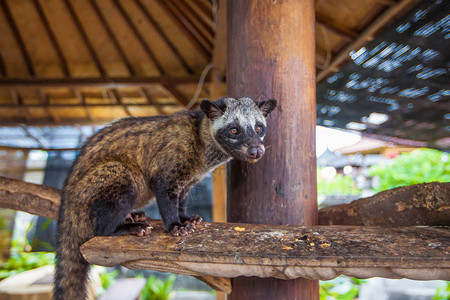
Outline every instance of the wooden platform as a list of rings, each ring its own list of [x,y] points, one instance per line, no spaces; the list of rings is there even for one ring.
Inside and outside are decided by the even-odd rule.
[[[197,227],[196,232],[186,237],[173,237],[164,232],[162,223],[153,221],[154,231],[149,237],[124,236],[120,237],[96,237],[84,244],[81,249],[84,256],[90,263],[106,266],[119,264],[132,269],[148,269],[197,276],[237,277],[244,276],[273,277],[283,279],[303,278],[329,280],[342,274],[360,278],[377,277],[394,278],[407,278],[419,280],[450,280],[450,229],[442,227],[413,227],[391,228],[356,226],[278,226],[224,223],[206,223]]]

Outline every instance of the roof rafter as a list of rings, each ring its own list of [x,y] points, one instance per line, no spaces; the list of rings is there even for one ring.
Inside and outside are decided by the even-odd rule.
[[[106,20],[99,7],[95,0],[91,0],[88,2],[90,2],[96,14],[103,26],[109,38],[112,42],[116,50],[118,51],[119,55],[127,67],[129,72],[131,76],[134,76],[136,73],[135,69],[131,63],[126,55],[125,51],[124,51],[116,37]]]
[[[147,19],[152,25],[159,35],[165,42],[173,52],[178,59],[189,74],[193,74],[194,72],[193,70],[188,64],[182,55],[179,49],[171,42],[170,41],[168,37],[162,29],[161,27],[150,14],[146,8],[142,3],[140,0],[135,0],[135,2],[140,8],[144,15]]]
[[[168,81],[163,81],[162,84],[165,89],[184,107],[186,107],[189,102],[189,100],[181,93],[177,90],[173,83],[167,82]]]
[[[205,58],[209,59],[211,54],[211,48],[204,44],[204,40],[203,43],[199,40],[203,40],[198,35],[194,29],[186,19],[180,15],[178,10],[173,11],[173,6],[171,2],[162,0],[158,0],[158,2],[162,8],[166,11],[168,15],[182,31],[186,33],[186,36],[200,52]]]
[[[43,9],[38,0],[33,0],[32,3],[38,14],[41,21],[44,26],[45,30],[49,37],[54,49],[55,49],[58,58],[65,77],[70,77],[70,73],[67,62],[66,58],[65,58],[62,50],[58,42],[55,34],[51,28],[51,27],[43,10]]]
[[[131,30],[139,42],[146,52],[149,57],[153,62],[160,73],[162,76],[166,73],[163,68],[161,64],[154,53],[150,48],[141,34],[119,1],[120,0],[114,0],[113,2],[114,4],[117,8]]]
[[[0,76],[6,77],[7,76],[5,63],[4,62],[3,57],[0,51]]]
[[[18,45],[25,62],[29,74],[34,77],[36,75],[32,61],[30,56],[27,50],[23,39],[19,31],[12,15],[7,5],[6,1],[0,1],[0,4],[6,18],[9,26],[12,31],[16,41]]]
[[[177,77],[156,76],[152,77],[105,77],[77,78],[0,78],[0,87],[29,88],[58,87],[63,88],[86,87],[101,87],[108,88],[131,87],[141,87],[156,84],[168,84],[175,85],[179,84],[198,83],[198,78],[190,76],[188,77]]]
[[[95,123],[96,121],[96,119],[91,112],[89,108],[89,107],[86,106],[86,101],[85,97],[82,92],[78,89],[75,89],[75,93],[77,98],[79,99],[80,103],[85,110],[86,112],[87,118],[88,116],[89,121]]]
[[[87,34],[81,22],[81,21],[76,13],[72,4],[69,0],[64,0],[65,5],[69,12],[74,22],[75,26],[80,34],[82,39],[88,50],[101,76],[105,76],[107,75],[105,70],[92,44],[89,39]]]
[[[25,133],[28,137],[35,141],[39,146],[39,147],[43,149],[47,149],[46,145],[38,138],[31,133],[26,126],[22,124],[22,125],[19,126]]]
[[[119,91],[113,88],[107,90],[108,95],[110,95],[114,100],[124,111],[128,116],[133,116],[127,105],[125,105],[122,101],[121,95],[120,95]]]
[[[177,0],[177,7],[180,11],[182,15],[186,18],[202,37],[213,47],[214,37],[214,32],[213,27],[208,26],[203,20],[186,2],[182,0]]]
[[[190,5],[189,5],[203,21],[206,24],[211,28],[214,28],[215,24],[214,25],[214,20],[209,17],[209,13],[211,12],[197,1],[195,0],[185,0],[185,1],[189,2]]]

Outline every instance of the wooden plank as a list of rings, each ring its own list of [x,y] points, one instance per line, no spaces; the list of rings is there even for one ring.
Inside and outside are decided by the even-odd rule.
[[[109,38],[113,44],[116,50],[118,51],[119,55],[127,67],[128,70],[131,76],[134,76],[136,73],[134,66],[132,65],[125,52],[111,28],[105,18],[100,8],[95,0],[90,0],[91,5],[93,8],[96,14],[103,26]]]
[[[0,76],[5,77],[7,76],[6,68],[3,57],[0,51]]]
[[[199,53],[205,57],[203,58],[210,59],[210,49],[203,44],[198,38],[198,36],[194,36],[192,27],[188,28],[189,24],[179,19],[179,15],[175,13],[172,9],[173,9],[173,5],[168,4],[165,0],[158,0],[159,5],[165,10],[168,15],[177,26],[181,30],[186,34],[186,36],[192,43],[200,52]]]
[[[188,64],[182,55],[179,49],[171,42],[166,34],[162,29],[161,27],[154,19],[147,10],[140,0],[135,0],[135,2],[139,7],[148,21],[149,21],[160,36],[170,48],[186,70],[189,74],[193,74],[194,72],[193,70]]]
[[[198,276],[217,276],[226,277],[249,276],[272,277],[286,279],[301,277],[327,280],[342,274],[362,278],[377,276],[389,278],[406,278],[422,280],[450,280],[450,231],[448,227],[438,228],[421,226],[415,227],[388,228],[365,226],[289,226],[219,223],[204,223],[198,226],[193,234],[185,237],[173,237],[165,232],[162,221],[148,220],[154,227],[153,233],[147,237],[126,236],[118,237],[96,237],[85,244],[82,248],[83,253],[91,263],[109,266],[120,264],[130,268],[149,269]],[[21,210],[56,220],[59,206],[60,190],[41,185],[29,183],[0,176],[0,207]]]
[[[0,78],[0,87],[29,88],[55,88],[59,87],[64,88],[89,87],[119,88],[122,87],[141,87],[150,85],[156,83],[169,83],[174,85],[192,83],[198,84],[198,78],[193,76],[185,77],[175,77],[155,76],[153,77],[101,77],[79,78]],[[205,82],[209,82],[208,78]]]
[[[352,50],[356,50],[363,46],[366,42],[370,40],[382,27],[394,17],[412,4],[418,2],[418,0],[401,0],[396,4],[390,7],[375,19],[366,29],[362,31],[357,39],[337,54],[327,68],[318,73],[316,81],[319,82],[331,73],[336,71],[341,63],[343,63],[349,57],[348,55]]]
[[[6,1],[0,1],[0,4],[3,11],[7,20],[8,24],[12,31],[16,41],[18,45],[27,67],[28,73],[32,76],[34,77],[36,75],[32,61],[30,56],[27,50],[23,39],[18,29],[13,17],[7,4]]]
[[[65,58],[62,50],[52,29],[39,2],[38,0],[33,0],[32,2],[34,7],[36,10],[48,36],[54,49],[56,53],[65,77],[70,77],[70,73],[67,62],[66,58]]]
[[[70,103],[65,104],[63,103],[58,103],[46,104],[42,103],[30,104],[0,104],[0,108],[46,108],[57,107],[61,108],[88,107],[116,107],[126,105],[119,102],[115,103],[84,103],[86,104]],[[160,103],[134,103],[133,106],[140,106],[149,107],[149,106],[158,108],[179,106],[178,104],[174,104],[170,103],[166,104]]]
[[[104,77],[107,75],[105,70],[92,44],[89,39],[85,29],[84,28],[81,22],[81,21],[76,13],[70,0],[64,0],[65,5],[68,10],[77,29],[81,36],[83,41],[87,48],[101,76]]]
[[[114,89],[109,89],[108,91],[107,89],[107,94],[111,95],[112,99],[114,99],[115,103],[119,104],[123,109],[125,113],[129,116],[133,116],[127,105],[123,104],[121,95],[120,94],[118,90]]]
[[[257,100],[267,100],[273,97],[278,101],[278,108],[268,117],[267,134],[265,144],[270,146],[262,160],[253,165],[235,160],[230,163],[228,187],[228,221],[233,222],[276,224],[293,224],[313,225],[317,224],[315,136],[316,117],[315,90],[315,13],[313,0],[255,1],[228,1],[228,28],[227,86],[228,94],[235,97],[247,95]],[[233,279],[233,291],[227,299],[319,299],[319,286],[317,280],[298,279],[287,282],[278,279],[283,279],[284,274],[276,279],[240,278]],[[316,279],[309,276],[305,278]]]
[[[162,223],[153,221],[154,230],[150,236],[144,237],[129,236],[113,237],[96,237],[85,243],[81,248],[83,255],[90,263],[108,266],[119,264],[132,269],[151,269],[189,275],[203,275],[227,277],[247,276],[272,277],[286,280],[301,277],[312,279],[329,280],[342,274],[359,278],[377,277],[392,278],[407,278],[419,280],[429,280],[433,279],[450,280],[450,232],[449,228],[417,227],[389,228],[362,226],[283,226],[228,223],[205,223],[199,226],[193,234],[185,237],[172,237],[164,231]]]
[[[166,73],[163,68],[161,64],[157,58],[154,53],[144,39],[144,38],[135,25],[130,17],[126,12],[119,0],[114,0],[113,2],[120,13],[125,20],[127,24],[139,42],[144,49],[148,56],[152,61],[158,70],[160,74],[160,75],[164,75]]]
[[[169,82],[164,81],[163,80],[162,85],[170,95],[171,95],[184,107],[186,107],[189,102],[189,98],[188,100],[185,95],[184,95],[176,89],[175,85]]]
[[[401,187],[381,192],[371,197],[359,199],[348,204],[345,204],[323,208],[319,212],[319,224],[326,225],[355,225],[391,227],[400,226],[435,225],[443,225],[450,226],[450,183],[443,183],[433,182]]]
[[[205,7],[199,2],[195,0],[185,0],[193,11],[199,16],[203,22],[211,28],[215,27],[214,21],[211,17],[211,14],[212,10],[210,10]],[[221,1],[219,2],[223,2],[225,1]]]
[[[213,28],[206,23],[202,19],[193,8],[192,6],[187,4],[184,0],[179,0],[175,3],[183,15],[204,39],[212,46],[214,39],[214,32]]]
[[[91,112],[89,108],[89,107],[86,106],[86,99],[84,95],[79,89],[75,89],[75,93],[77,98],[79,99],[81,106],[83,106],[84,107],[88,118],[90,122],[95,123],[96,121],[96,119]]]

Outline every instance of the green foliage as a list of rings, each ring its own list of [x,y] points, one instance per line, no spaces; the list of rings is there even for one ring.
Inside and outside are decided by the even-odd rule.
[[[344,276],[341,276],[329,281],[320,281],[320,291],[319,289],[320,300],[350,300],[354,299],[358,296],[359,290],[360,285],[366,281],[358,279]]]
[[[104,272],[99,274],[100,279],[103,291],[109,288],[115,281],[115,278],[118,276],[119,272],[118,270],[115,270],[111,272]]]
[[[341,174],[338,174],[331,180],[321,177],[319,169],[318,176],[318,193],[322,195],[358,195],[361,191],[356,187],[356,183],[353,180],[351,176],[345,176]]]
[[[434,295],[432,299],[435,300],[446,300],[450,299],[450,281],[447,281],[446,286],[442,288],[438,288],[435,295]]]
[[[54,264],[55,258],[55,254],[47,252],[42,252],[22,253],[24,252],[11,255],[8,260],[2,267],[0,271],[0,280],[19,273],[47,265]]]
[[[141,292],[140,300],[169,300],[170,296],[173,289],[173,285],[176,278],[176,276],[172,274],[164,281],[158,278],[153,275],[148,278]]]
[[[401,186],[411,185],[420,183],[437,181],[442,182],[450,182],[450,169],[449,154],[440,151],[429,149],[419,149],[408,153],[400,154],[396,159],[391,160],[391,163],[387,165],[378,165],[372,166],[369,170],[371,176],[378,176],[380,179],[379,186],[375,191],[377,192]]]

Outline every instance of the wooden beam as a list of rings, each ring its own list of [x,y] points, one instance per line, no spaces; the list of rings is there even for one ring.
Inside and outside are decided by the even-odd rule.
[[[114,0],[113,2],[120,13],[135,36],[138,40],[141,45],[144,49],[148,56],[152,61],[158,70],[160,74],[161,75],[165,75],[166,72],[164,70],[161,64],[154,53],[146,42],[144,38],[135,25],[130,17],[126,12],[119,0]]]
[[[127,105],[126,105],[122,102],[122,98],[118,90],[114,89],[108,89],[107,92],[108,90],[107,94],[111,96],[116,103],[123,108],[124,112],[129,116],[133,116]]]
[[[163,81],[162,84],[162,85],[170,95],[171,95],[184,107],[186,107],[189,102],[189,98],[188,100],[183,94],[178,91],[173,83]]]
[[[39,92],[39,97],[42,105],[46,110],[46,111],[56,124],[60,123],[60,121],[61,121],[59,117],[52,109],[49,104],[49,100],[48,97],[42,89],[40,89]]]
[[[209,10],[205,7],[199,2],[195,0],[186,0],[186,1],[190,7],[196,14],[205,24],[211,28],[215,27],[214,21],[211,17],[211,10]]]
[[[68,103],[66,104],[62,103],[58,103],[46,104],[41,103],[37,104],[0,104],[0,108],[43,108],[50,107],[63,108],[86,107],[122,107],[124,104],[116,103],[86,103],[82,105],[75,103]],[[179,106],[178,104],[174,104],[170,103],[171,104],[151,103],[152,104],[144,103],[135,103],[131,106],[149,106],[157,108],[160,107],[164,107],[171,106],[169,107]]]
[[[47,148],[41,140],[33,135],[28,129],[25,125],[20,125],[20,126],[27,136],[33,140],[38,144],[40,148],[46,149]]]
[[[123,87],[142,87],[157,84],[167,83],[174,85],[191,83],[196,84],[198,83],[198,78],[190,76],[188,77],[171,77],[155,76],[153,77],[109,77],[73,78],[0,78],[0,87],[5,87],[21,89],[24,88],[67,88],[90,87],[118,88]]]
[[[82,92],[78,89],[75,89],[75,93],[77,98],[79,99],[81,106],[83,106],[84,107],[88,118],[90,122],[94,123],[97,121],[95,117],[92,114],[89,108],[89,107],[86,106],[86,101],[85,97]]]
[[[305,278],[312,280],[329,280],[341,275],[363,278],[375,277],[394,278],[408,278],[418,280],[450,280],[450,259],[448,255],[450,232],[449,228],[415,227],[392,228],[351,226],[285,226],[232,223],[206,223],[196,227],[196,232],[185,237],[173,237],[165,232],[162,221],[150,221],[154,228],[150,236],[142,237],[131,236],[111,237],[96,237],[85,243],[81,248],[82,253],[89,263],[106,266],[121,265],[131,269],[149,269],[180,274],[198,276],[219,276],[233,278],[241,276],[255,276],[263,278],[267,284],[268,277],[280,279],[286,284],[288,279]],[[314,299],[302,298],[296,293],[291,297],[282,299]],[[265,296],[261,290],[259,299],[279,299]],[[228,298],[236,291],[237,286],[233,284],[233,292]],[[248,291],[240,294],[248,297]],[[279,289],[280,285],[273,287]]]
[[[204,223],[196,227],[196,232],[185,237],[174,237],[166,233],[162,221],[149,220],[155,229],[149,237],[126,236],[118,237],[96,237],[82,246],[83,255],[92,263],[108,266],[121,264],[129,268],[148,269],[198,276],[220,276],[225,277],[248,276],[272,277],[284,279],[291,279],[299,277],[327,280],[342,274],[359,278],[365,278],[377,276],[388,278],[407,278],[421,280],[450,280],[450,257],[448,257],[450,233],[449,228],[416,227],[404,227],[390,228],[363,226],[295,226],[261,225],[234,223]],[[56,220],[59,206],[60,190],[41,185],[0,177],[0,207],[25,211]],[[427,194],[422,194],[424,204],[429,200]]]
[[[0,76],[5,77],[7,77],[6,67],[4,61],[3,57],[0,51]]]
[[[68,66],[67,61],[64,56],[63,52],[51,27],[40,4],[38,0],[34,0],[32,1],[34,8],[35,8],[44,27],[46,32],[50,39],[52,45],[56,53],[60,63],[63,73],[65,77],[70,77],[70,72]]]
[[[178,8],[183,15],[191,24],[204,39],[209,43],[211,47],[213,46],[214,36],[214,32],[213,28],[203,21],[203,19],[197,14],[195,10],[183,0],[178,0],[176,3]]]
[[[216,99],[222,96],[222,85],[224,84],[223,79],[225,77],[226,69],[226,59],[227,55],[226,51],[227,47],[227,33],[226,29],[227,25],[227,0],[223,0],[219,2],[218,11],[218,20],[212,57],[211,83],[209,87],[211,99]],[[215,222],[226,222],[226,209],[227,189],[226,185],[227,181],[226,164],[217,168],[213,173],[213,220]]]
[[[198,35],[194,35],[193,29],[185,19],[181,20],[178,14],[173,11],[173,7],[172,3],[166,2],[166,0],[158,0],[159,5],[165,10],[168,15],[179,29],[183,31],[185,35],[199,51],[199,52],[204,58],[209,59],[211,50],[203,43],[198,39]]]
[[[267,134],[264,145],[269,146],[264,157],[254,165],[239,161],[232,161],[229,168],[228,193],[228,222],[237,222],[294,225],[317,225],[317,206],[315,140],[316,113],[315,76],[315,21],[314,0],[303,0],[267,1],[228,1],[228,27],[227,88],[229,96],[238,97],[244,95],[252,97],[256,100],[267,100],[274,97],[278,102],[278,107],[267,119]],[[236,278],[232,280],[233,290],[228,300],[255,299],[319,299],[319,285],[317,280],[299,279],[288,281],[271,278],[264,279],[252,278]]]
[[[72,4],[70,0],[64,0],[65,5],[68,10],[75,25],[82,38],[84,44],[87,48],[101,76],[103,77],[107,76],[106,72],[92,44],[89,39],[87,34],[81,22],[81,21],[76,13]]]
[[[170,48],[181,63],[187,72],[187,73],[192,74],[194,73],[193,69],[189,66],[187,62],[184,58],[179,49],[171,42],[166,34],[162,29],[161,27],[154,19],[140,0],[135,0],[135,2],[140,8],[143,13],[147,19],[151,24],[160,36]]]
[[[411,4],[418,2],[420,0],[401,0],[396,4],[390,7],[375,19],[366,29],[362,31],[357,39],[338,53],[334,58],[328,67],[320,72],[319,73],[316,79],[318,83],[331,73],[336,71],[340,65],[349,57],[349,53],[353,50],[356,50],[363,46],[366,42],[372,39],[375,35],[385,24]]]
[[[21,96],[15,89],[11,89],[11,96],[13,100],[14,104],[12,107],[20,107],[21,112],[20,112],[23,117],[26,121],[27,122],[31,120],[32,118],[31,114],[28,109],[29,108],[23,107],[23,100]]]
[[[150,96],[145,88],[141,88],[139,91],[140,94],[146,99],[147,103],[147,104],[152,105],[154,104]],[[157,105],[156,108],[159,114],[163,115],[164,114],[163,107],[164,106]]]
[[[93,7],[96,14],[103,26],[109,38],[113,44],[119,55],[125,64],[131,76],[134,76],[136,73],[134,66],[132,65],[125,52],[108,23],[96,1],[97,0],[90,0],[91,6]]]
[[[30,56],[26,48],[25,44],[19,31],[12,15],[7,5],[6,1],[0,1],[0,4],[6,18],[8,24],[12,32],[19,47],[21,53],[26,65],[29,74],[34,77],[36,75],[32,61]]]
[[[319,224],[326,225],[352,225],[393,227],[400,226],[412,226],[441,225],[450,226],[450,183],[443,183],[433,182],[401,187],[381,192],[371,197],[361,199],[354,201],[349,204],[345,204],[323,208],[319,212]]]
[[[212,47],[212,41],[207,38],[197,27],[195,24],[193,24],[191,19],[187,16],[185,11],[179,7],[178,8],[179,3],[175,3],[171,0],[165,0],[164,3],[168,8],[176,17],[190,33],[194,38],[200,43],[210,52]]]

